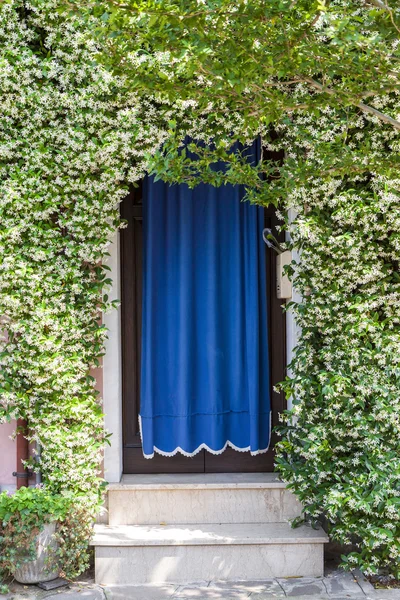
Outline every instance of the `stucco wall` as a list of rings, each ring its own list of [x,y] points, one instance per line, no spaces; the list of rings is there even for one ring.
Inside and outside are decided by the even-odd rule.
[[[15,478],[12,475],[16,468],[16,445],[15,441],[11,440],[10,436],[13,432],[15,428],[15,422],[0,424],[0,490],[11,489],[15,486],[16,482]]]

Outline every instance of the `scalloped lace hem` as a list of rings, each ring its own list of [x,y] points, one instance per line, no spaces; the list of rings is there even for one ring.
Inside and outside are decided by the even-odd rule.
[[[268,452],[270,446],[270,442],[266,448],[253,451],[251,451],[250,446],[242,448],[237,446],[228,440],[220,450],[214,450],[204,443],[200,444],[193,452],[188,452],[177,446],[172,452],[166,452],[161,450],[155,446],[153,446],[153,454],[146,454],[143,449],[143,458],[149,459],[153,458],[155,453],[167,457],[172,457],[179,453],[187,457],[193,457],[201,451],[206,450],[212,454],[217,455],[221,454],[229,447],[238,452],[250,452],[251,456],[254,456]],[[140,436],[142,443],[142,450],[143,448],[142,423],[141,415],[138,415]],[[270,414],[270,434],[271,432],[271,423],[272,411]]]

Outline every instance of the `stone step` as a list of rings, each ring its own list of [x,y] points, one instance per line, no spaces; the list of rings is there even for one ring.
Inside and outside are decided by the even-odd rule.
[[[294,529],[285,523],[251,524],[179,524],[167,526],[146,525],[114,526],[96,525],[92,544],[95,548],[95,570],[96,582],[100,584],[136,585],[166,583],[176,583],[183,584],[188,582],[226,580],[256,580],[274,577],[317,577],[323,575],[323,547],[328,538],[323,531],[304,526]]]
[[[125,475],[120,484],[110,484],[108,495],[110,525],[165,524],[227,523],[270,523],[287,522],[301,514],[301,505],[294,495],[290,492],[274,473],[252,473],[216,474]]]

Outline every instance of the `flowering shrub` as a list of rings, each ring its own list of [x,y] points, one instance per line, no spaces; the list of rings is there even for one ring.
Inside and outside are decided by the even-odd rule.
[[[283,438],[278,447],[277,467],[304,505],[306,518],[315,521],[325,517],[331,538],[343,543],[355,543],[356,550],[343,558],[349,568],[359,567],[369,575],[383,568],[398,578],[400,549],[400,250],[400,180],[396,172],[399,139],[393,129],[379,126],[375,120],[358,114],[347,114],[345,121],[339,112],[327,110],[318,117],[304,116],[295,121],[296,128],[279,125],[288,157],[304,175],[292,171],[297,183],[289,193],[288,202],[298,215],[289,226],[293,247],[300,249],[301,258],[293,273],[295,284],[302,297],[298,304],[292,304],[300,329],[300,337],[291,368],[291,376],[282,384],[286,394],[294,399],[294,407],[281,430]],[[376,101],[387,110],[400,107],[397,95]]]
[[[269,116],[262,119],[252,105],[258,99],[246,88],[238,100],[235,85],[224,99],[224,86],[215,87],[204,77],[192,84],[201,91],[203,99],[173,97],[174,84],[163,94],[162,82],[172,73],[189,81],[192,75],[190,60],[172,57],[166,71],[164,54],[143,60],[143,49],[129,47],[129,71],[147,62],[161,71],[150,86],[145,66],[137,88],[124,75],[123,63],[113,70],[98,60],[102,14],[59,13],[61,0],[11,0],[0,7],[0,84],[2,109],[0,119],[0,311],[4,333],[0,350],[0,420],[22,417],[29,422],[29,440],[42,444],[40,467],[48,490],[53,494],[77,494],[89,528],[101,492],[100,461],[105,438],[101,405],[89,370],[97,366],[103,353],[106,331],[101,322],[101,313],[112,308],[106,293],[110,281],[103,263],[112,234],[119,225],[118,204],[129,186],[150,170],[167,181],[221,185],[226,182],[246,184],[250,202],[278,204],[293,247],[301,252],[301,262],[291,271],[302,301],[291,306],[302,329],[289,376],[282,386],[296,404],[282,426],[277,462],[280,472],[304,504],[306,519],[326,518],[333,539],[356,542],[358,551],[345,558],[349,567],[358,565],[367,573],[385,567],[397,576],[400,545],[399,328],[400,288],[399,137],[396,129],[400,112],[395,71],[390,62],[399,44],[386,33],[395,16],[346,2],[346,27],[354,16],[365,52],[370,37],[389,53],[382,72],[388,80],[384,90],[369,76],[374,93],[367,92],[369,110],[359,106],[358,85],[365,67],[361,60],[347,100],[347,77],[332,109],[328,91],[295,79],[287,83],[273,80],[276,122],[272,131]],[[261,134],[265,150],[257,164],[251,165],[238,153],[229,152],[234,142],[248,143]],[[343,43],[337,0],[332,22],[321,15],[306,28],[318,27],[318,39],[325,42],[330,31]],[[75,574],[86,565],[84,549],[89,529],[80,528],[77,539],[65,546],[65,565],[82,541],[81,561],[71,569]],[[375,21],[384,24],[384,36],[370,36]],[[163,15],[161,43],[172,31]],[[210,72],[220,79],[217,53]],[[190,153],[181,150],[185,136],[191,137]],[[225,170],[210,168],[218,159],[226,162]],[[298,216],[290,223],[286,216],[289,207]],[[376,65],[376,54],[370,53],[371,73]],[[285,161],[270,152],[284,151]],[[205,44],[201,52],[212,55]],[[145,41],[153,38],[145,29]],[[186,22],[175,19],[181,29]]]
[[[92,524],[101,491],[100,463],[105,437],[101,404],[90,369],[99,365],[106,333],[101,323],[101,312],[111,308],[105,291],[110,281],[102,261],[106,256],[110,238],[119,223],[118,203],[126,193],[128,181],[137,179],[143,171],[143,151],[152,144],[159,145],[158,133],[140,120],[139,109],[133,98],[121,95],[123,84],[94,62],[94,43],[86,40],[79,20],[62,21],[57,17],[57,2],[3,2],[0,11],[0,79],[1,101],[0,132],[0,311],[3,334],[0,349],[0,421],[20,417],[29,422],[29,442],[41,444],[40,467],[45,484],[52,494],[73,493],[81,500],[74,502],[73,520],[86,511],[86,522]],[[75,542],[87,547],[88,529],[80,528]],[[74,574],[87,565],[87,559],[83,549]],[[70,560],[65,550],[62,567],[67,571]]]
[[[51,19],[23,2],[2,5],[1,14],[1,59],[0,82],[2,94],[1,145],[0,311],[7,338],[2,341],[0,384],[2,418],[22,417],[28,419],[30,430],[29,440],[42,444],[41,470],[46,481],[53,489],[68,488],[96,495],[99,481],[99,452],[104,442],[101,408],[89,369],[98,364],[106,332],[99,321],[100,310],[109,307],[102,290],[108,283],[105,267],[99,265],[107,250],[108,240],[118,221],[116,205],[125,192],[119,182],[125,179],[128,166],[125,156],[136,122],[135,107],[120,106],[114,96],[115,81],[93,64],[90,48],[82,41],[80,33],[68,23],[53,28]],[[117,121],[125,122],[128,128],[114,127]]]

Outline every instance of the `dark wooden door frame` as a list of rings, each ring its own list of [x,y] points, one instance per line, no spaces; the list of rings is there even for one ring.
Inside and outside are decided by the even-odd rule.
[[[151,459],[145,459],[142,452],[138,420],[140,393],[141,298],[142,288],[141,274],[142,248],[142,195],[140,187],[132,190],[121,205],[121,217],[128,222],[128,228],[121,230],[121,308],[122,330],[122,375],[123,419],[123,457],[124,473],[162,473],[203,472],[274,471],[274,453],[273,448],[276,441],[276,434],[272,433],[270,449],[267,453],[253,457],[247,452],[238,452],[228,448],[221,456],[202,451],[189,459],[179,454],[173,457],[164,457],[157,454]],[[285,407],[284,394],[273,391],[273,386],[284,379],[286,372],[286,319],[281,307],[283,302],[276,297],[276,257],[273,251],[267,249],[267,276],[269,343],[271,378],[272,428],[276,426]],[[265,208],[265,226],[275,229],[279,222],[274,207]],[[279,234],[278,239],[283,240],[283,234]]]

